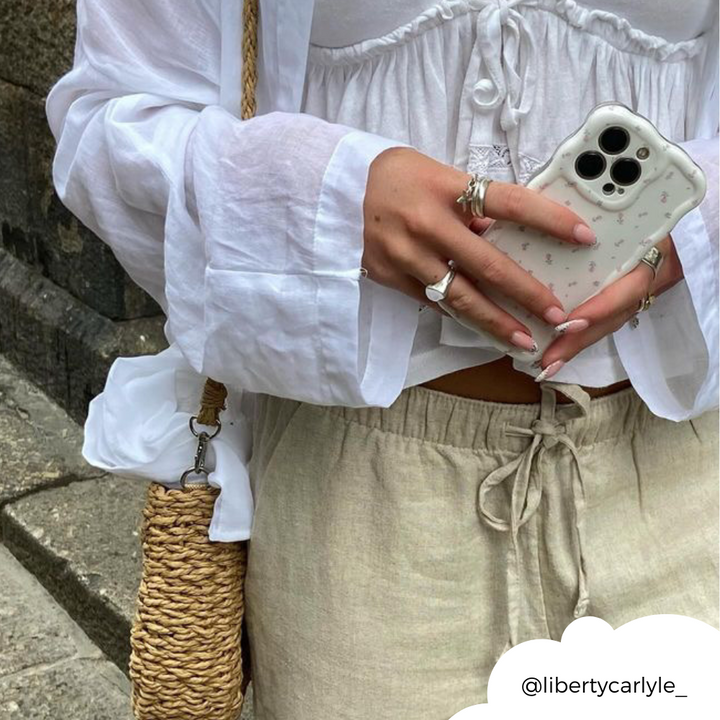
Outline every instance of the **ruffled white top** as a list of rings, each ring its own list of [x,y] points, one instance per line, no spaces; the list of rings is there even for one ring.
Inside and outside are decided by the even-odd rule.
[[[681,144],[706,171],[709,188],[705,201],[672,230],[686,279],[659,297],[634,330],[627,326],[582,351],[554,379],[600,387],[628,377],[653,412],[676,421],[718,406],[717,10],[700,1],[689,8],[655,2],[656,13],[678,32],[678,13],[703,21],[699,36],[670,40],[640,29],[618,14],[568,0],[444,0],[393,26],[386,2],[351,3],[393,29],[332,48],[333,28],[366,30],[369,24],[323,22],[322,17],[346,18],[352,8],[344,1],[318,0],[313,24],[313,0],[261,0],[260,116],[248,122],[238,120],[241,22],[238,2],[206,0],[181,8],[168,0],[147,5],[140,0],[79,0],[75,65],[53,88],[47,100],[48,120],[59,144],[53,168],[56,190],[65,204],[111,246],[132,277],[163,305],[171,348],[157,357],[116,360],[103,393],[91,403],[83,454],[94,466],[175,485],[192,458],[187,420],[194,409],[187,378],[206,374],[228,384],[232,400],[226,417],[233,427],[210,457],[211,482],[222,488],[210,530],[212,540],[248,538],[253,514],[246,469],[250,448],[250,408],[254,392],[265,392],[315,403],[388,406],[405,387],[501,356],[485,338],[431,312],[419,312],[415,301],[361,277],[363,197],[369,164],[384,148],[406,143],[442,161],[508,181],[524,182],[599,101],[621,101],[652,121],[666,137]],[[139,396],[152,405],[151,420],[138,422],[133,407]],[[404,0],[396,6],[401,15],[417,2]],[[514,361],[519,371],[537,372]]]
[[[576,130],[594,106],[609,99],[622,102],[651,120],[665,136],[679,143],[694,137],[706,111],[703,73],[712,32],[674,43],[632,27],[627,19],[601,9],[563,0],[492,2],[485,0],[448,0],[435,4],[406,0],[390,12],[387,3],[318,0],[311,39],[320,44],[310,47],[304,105],[306,113],[401,140],[444,162],[502,180],[523,183],[550,157],[560,141]],[[682,375],[687,391],[703,377],[707,351],[691,320],[695,308],[684,284],[660,298],[637,333],[628,328],[596,343],[564,366],[555,379],[599,387],[647,372],[647,356],[662,355],[663,369],[653,373],[652,389],[644,399],[656,413],[676,417],[681,413],[672,394],[663,392],[661,377]],[[466,330],[453,320],[424,311],[415,338],[406,385],[419,384],[448,371],[500,358],[486,336]],[[351,33],[366,34],[358,8],[369,18],[399,15],[426,5],[425,11],[386,34],[342,47],[329,47],[339,34],[344,42]],[[661,14],[666,30],[682,16],[693,30],[698,18],[713,20],[707,3],[695,3],[693,12],[652,2],[656,17]],[[629,14],[641,14],[646,2],[622,3]],[[637,353],[651,338],[651,352]],[[538,373],[515,361],[516,369]]]

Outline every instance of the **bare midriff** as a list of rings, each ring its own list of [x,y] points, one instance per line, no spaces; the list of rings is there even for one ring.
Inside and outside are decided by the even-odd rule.
[[[443,392],[468,398],[507,403],[528,403],[539,402],[541,395],[540,386],[528,375],[512,368],[512,359],[506,356],[496,361],[454,372],[423,384],[425,387]],[[581,387],[592,397],[598,397],[614,393],[630,386],[628,379],[603,387]],[[556,393],[558,402],[571,402],[563,394]]]

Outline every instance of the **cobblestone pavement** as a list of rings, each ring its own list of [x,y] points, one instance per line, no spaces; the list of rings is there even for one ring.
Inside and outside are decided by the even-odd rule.
[[[117,667],[108,660],[42,586],[13,556],[4,546],[0,545],[0,720],[46,720],[60,718],[67,720],[132,720],[129,681]]]

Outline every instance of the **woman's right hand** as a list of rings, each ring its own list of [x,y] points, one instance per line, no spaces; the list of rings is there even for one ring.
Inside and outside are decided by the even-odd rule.
[[[544,285],[479,234],[492,221],[475,218],[455,201],[467,186],[470,175],[433,159],[411,148],[397,147],[386,150],[376,157],[370,167],[364,202],[364,247],[363,264],[371,280],[396,289],[440,310],[425,297],[425,285],[440,281],[448,271],[448,261],[453,260],[458,268],[444,304],[460,316],[504,342],[529,350],[534,350],[529,328],[484,296],[478,285],[496,289],[553,326],[563,322],[567,315],[559,299]],[[487,188],[484,213],[491,219],[506,219],[535,228],[573,244],[591,245],[595,242],[594,234],[581,218],[568,209],[523,186],[495,181]]]

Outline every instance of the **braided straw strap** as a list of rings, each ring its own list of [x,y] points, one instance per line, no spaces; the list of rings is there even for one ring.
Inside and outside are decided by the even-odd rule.
[[[142,531],[143,567],[131,637],[130,677],[132,682],[132,707],[136,720],[236,720],[240,713],[249,677],[249,664],[243,631],[244,597],[243,588],[246,571],[247,543],[210,542],[208,531],[219,490],[207,484],[189,484],[180,489],[169,489],[159,483],[151,483],[147,494]],[[243,11],[243,56],[241,117],[248,120],[256,110],[258,0],[245,0]],[[223,384],[207,378],[196,423],[220,429],[220,412],[224,410],[227,391]],[[204,448],[213,437],[201,434],[195,468],[204,461]]]

